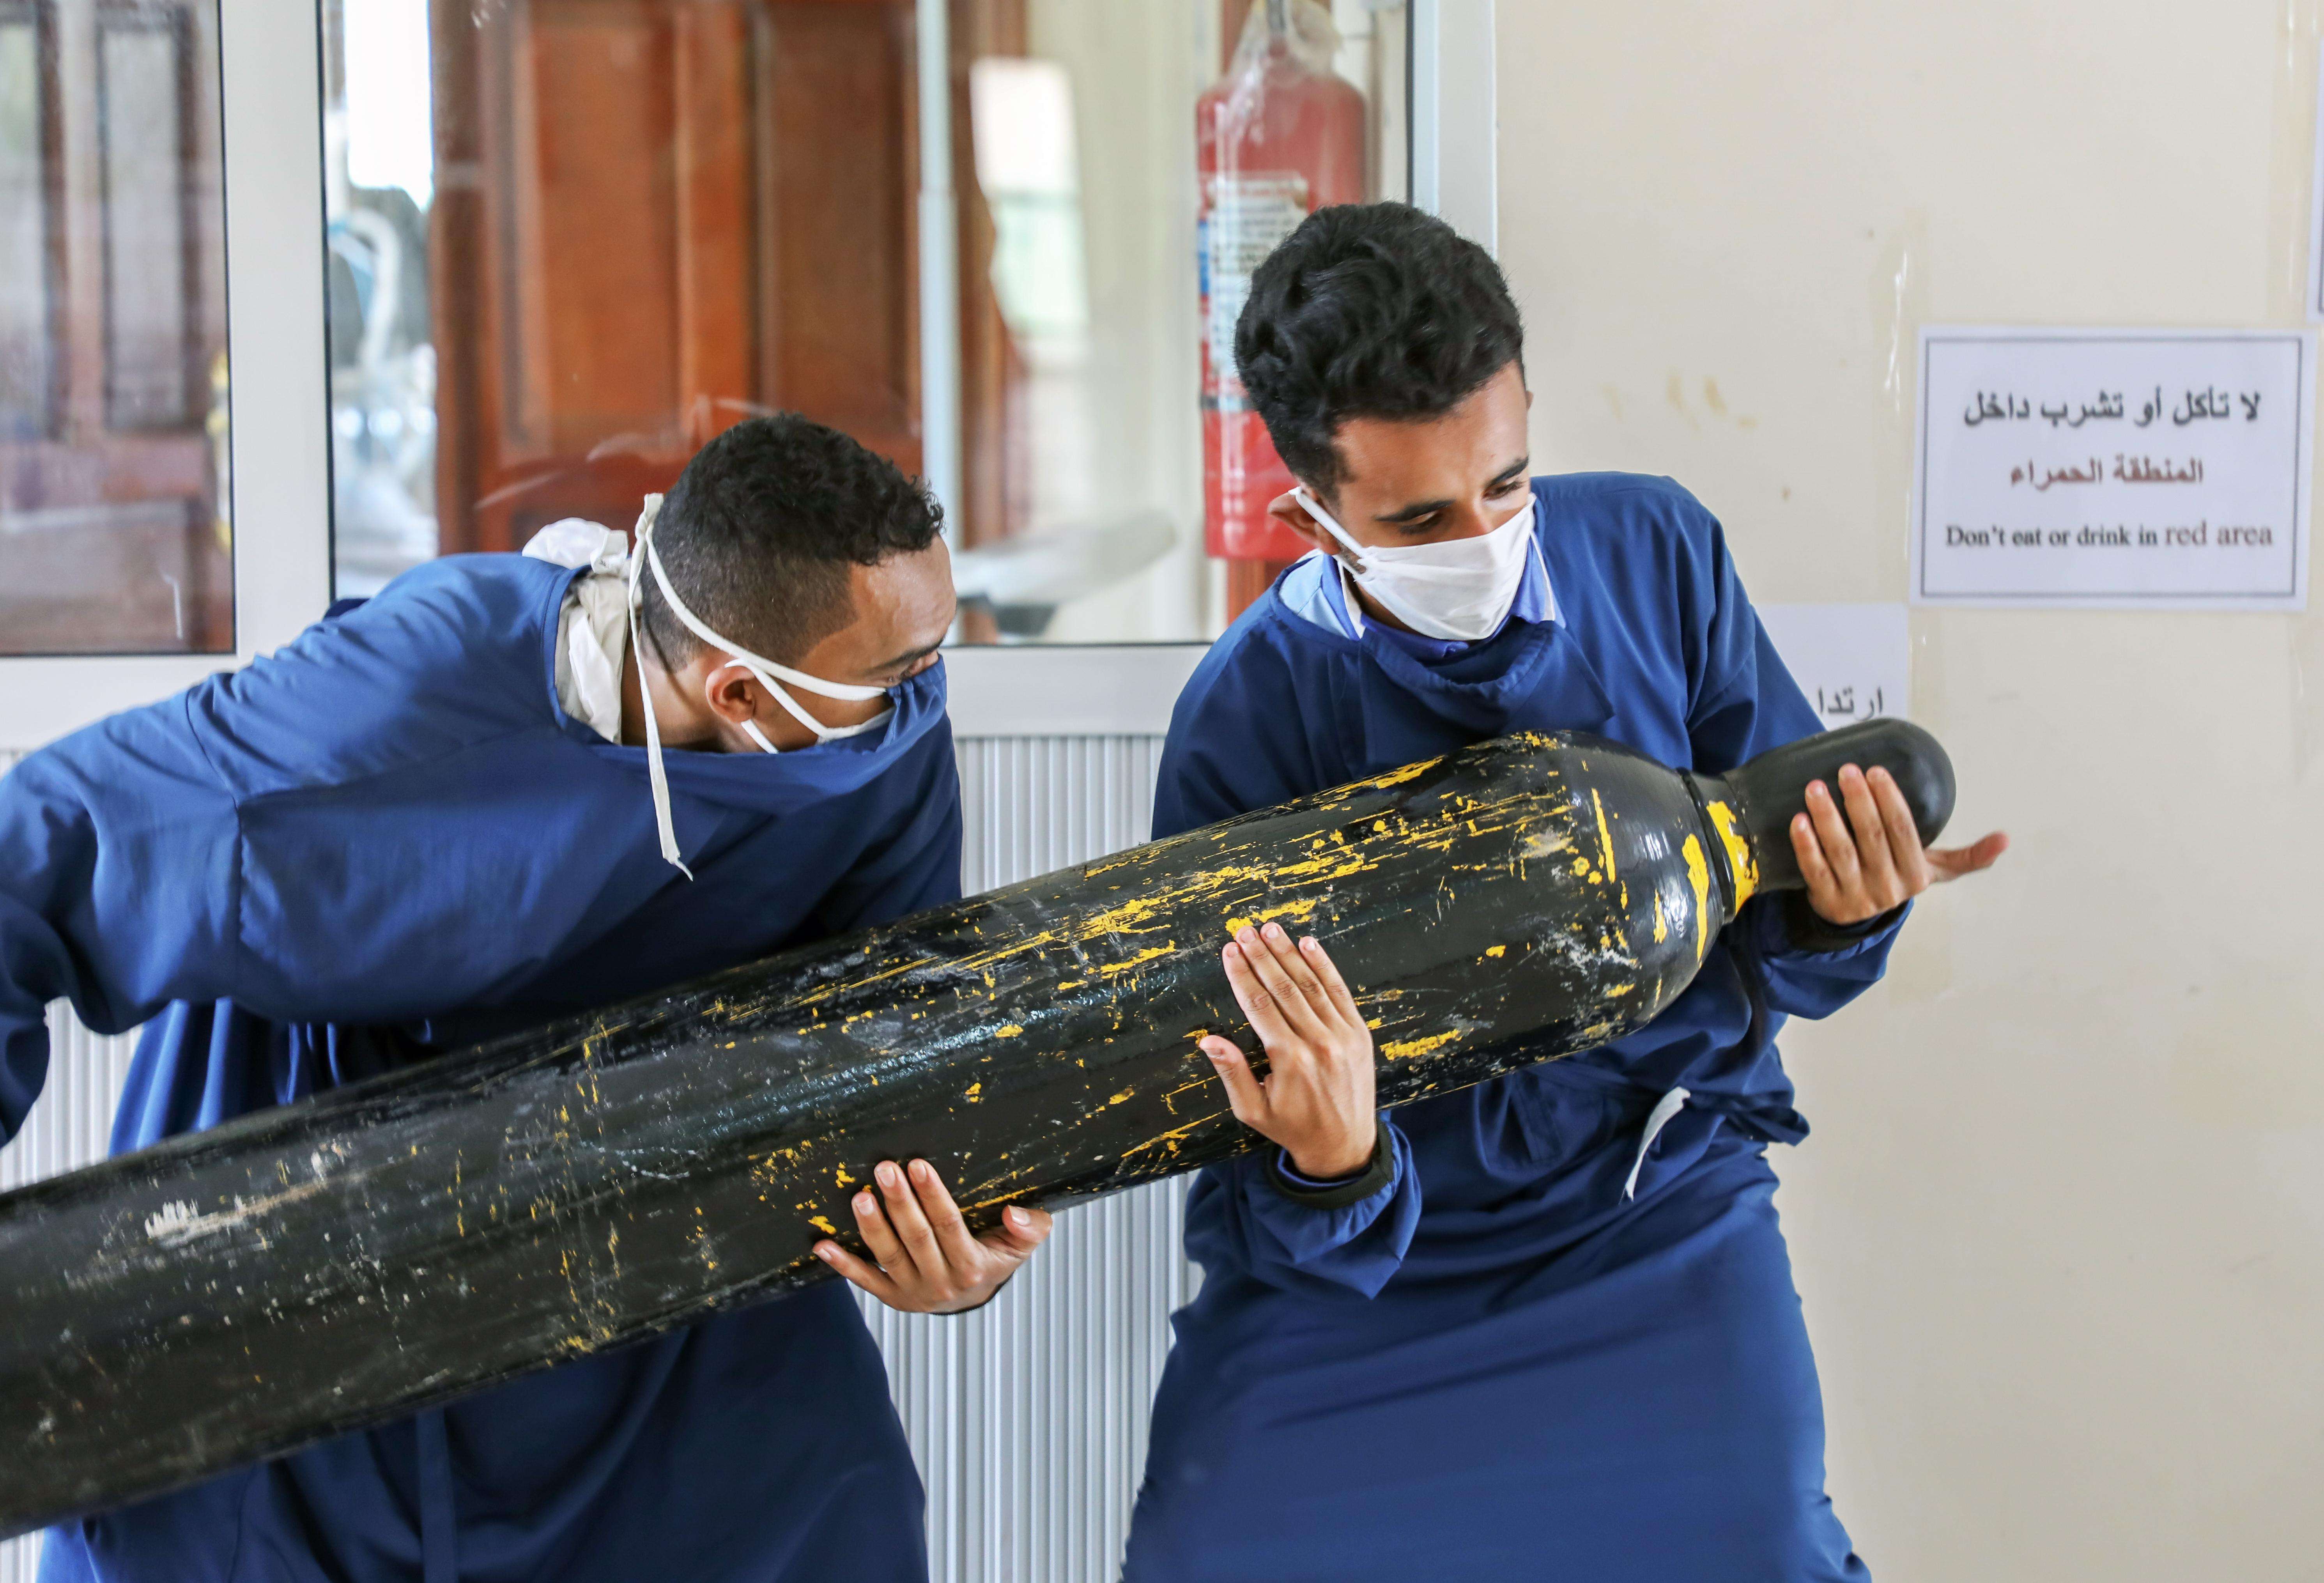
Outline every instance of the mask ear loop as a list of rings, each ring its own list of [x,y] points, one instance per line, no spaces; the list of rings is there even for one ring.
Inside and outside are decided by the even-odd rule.
[[[637,523],[629,569],[628,622],[632,662],[637,667],[646,735],[649,775],[661,856],[691,880],[695,877],[682,859],[677,841],[655,708],[644,665],[640,618],[642,593],[641,570],[650,550],[650,537],[663,498],[660,495],[648,495]]]
[[[791,697],[788,690],[746,661],[738,658],[781,707],[821,741],[829,741],[861,734],[885,723],[894,711],[892,706],[866,721],[853,727],[834,727],[816,719]],[[753,722],[745,722],[744,727],[757,741],[765,742]],[[875,696],[886,690],[873,689]],[[777,751],[770,746],[766,751]]]
[[[707,646],[743,666],[788,713],[822,742],[859,735],[884,724],[893,712],[893,707],[854,727],[835,727],[824,724],[804,709],[776,678],[817,695],[846,701],[863,701],[886,696],[884,687],[833,682],[792,669],[733,643],[701,621],[675,593],[650,534],[641,542],[640,554],[666,604],[686,627]],[[778,752],[753,722],[746,722],[744,728],[764,752]],[[651,496],[651,509],[658,514],[660,496]]]
[[[880,686],[834,682],[802,672],[753,653],[720,635],[696,616],[674,591],[657,551],[648,540],[643,551],[660,594],[673,613],[703,643],[755,671],[762,671],[805,690],[835,699],[862,701],[884,696],[889,690]],[[659,496],[650,497],[658,512]]]
[[[1305,486],[1295,488],[1294,497],[1306,514],[1340,542],[1353,559],[1352,569],[1360,573],[1369,570],[1370,567],[1362,548]]]

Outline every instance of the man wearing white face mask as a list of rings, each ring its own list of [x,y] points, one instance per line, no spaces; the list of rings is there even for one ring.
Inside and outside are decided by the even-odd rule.
[[[1913,894],[1997,856],[1998,835],[1961,851],[1923,851],[1895,784],[1849,770],[1812,792],[1793,830],[1806,895],[1751,901],[1682,996],[1646,1029],[1598,1051],[1376,1116],[1371,1041],[1320,943],[1246,928],[1224,948],[1227,970],[1269,1056],[1264,1082],[1226,1039],[1204,1041],[1236,1115],[1276,1146],[1203,1175],[1187,1204],[1187,1242],[1206,1279],[1175,1324],[1124,1583],[1327,1578],[1337,1583],[1861,1579],[1866,1574],[1822,1492],[1821,1400],[1775,1211],[1765,1146],[1805,1135],[1773,1041],[1786,1016],[1831,1014],[1877,977]],[[1318,211],[1257,270],[1235,340],[1240,378],[1299,485],[1273,513],[1315,545],[1215,645],[1177,703],[1156,792],[1157,838],[1519,730],[1580,729],[1623,741],[1671,765],[1717,773],[1819,727],[1758,625],[1716,520],[1670,480],[1609,473],[1531,477],[1519,317],[1491,258],[1418,210],[1384,203]],[[1460,875],[1448,872],[1439,905],[1462,906]]]
[[[67,997],[98,1029],[145,1026],[112,1140],[123,1151],[382,1072],[509,1028],[573,1014],[958,896],[961,814],[939,657],[954,600],[937,508],[918,484],[835,430],[791,416],[751,421],[711,441],[639,523],[637,557],[606,528],[570,520],[544,530],[525,554],[454,556],[420,568],[247,668],[58,742],[0,778],[0,1139],[20,1124],[46,1068],[45,1004]],[[272,1579],[290,1583],[623,1583],[665,1576],[692,1583],[925,1583],[921,1487],[853,1296],[835,1282],[552,1370],[49,1533],[42,1576],[51,1583]],[[994,1232],[973,1236],[925,1162],[883,1162],[853,1208],[872,1263],[819,1243],[832,1266],[896,1308],[952,1312],[986,1301],[1047,1236],[1047,1214],[1012,1209]]]

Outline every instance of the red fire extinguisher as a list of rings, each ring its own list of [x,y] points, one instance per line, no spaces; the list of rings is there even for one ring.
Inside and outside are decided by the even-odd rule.
[[[1321,207],[1363,200],[1365,106],[1361,92],[1330,70],[1337,37],[1327,9],[1314,0],[1256,0],[1227,71],[1198,101],[1199,258],[1203,315],[1203,384],[1206,551],[1216,559],[1280,561],[1296,559],[1309,546],[1267,515],[1270,501],[1294,486],[1236,375],[1233,334],[1255,268],[1307,215]]]

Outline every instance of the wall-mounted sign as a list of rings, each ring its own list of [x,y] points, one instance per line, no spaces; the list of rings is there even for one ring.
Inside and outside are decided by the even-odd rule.
[[[1881,716],[1910,716],[1908,609],[1901,603],[1800,603],[1757,605],[1757,611],[1772,643],[1828,729]]]
[[[1918,603],[2268,609],[2302,608],[2306,586],[2314,341],[2307,330],[2085,330],[1933,327],[1922,329],[1919,435],[1914,512],[1913,599]]]
[[[2314,159],[2310,192],[2310,205],[2309,215],[2310,254],[2306,310],[2310,322],[2324,322],[2324,41],[2319,41],[2319,81],[2320,88],[2318,101]]]

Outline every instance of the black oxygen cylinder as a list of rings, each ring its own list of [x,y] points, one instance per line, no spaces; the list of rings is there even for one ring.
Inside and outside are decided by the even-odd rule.
[[[1931,839],[1951,812],[1952,772],[1935,739],[1907,723],[1881,719],[1778,748],[1722,778],[1676,773],[1625,747],[1578,734],[1513,736],[807,948],[184,1137],[0,1198],[0,1536],[124,1503],[826,1277],[813,1241],[853,1233],[846,1202],[880,1160],[927,1157],[980,1227],[1008,1203],[1067,1201],[1189,1171],[1251,1145],[1196,1041],[1214,1030],[1251,1041],[1217,957],[1231,929],[1272,919],[1323,940],[1376,1030],[1381,1105],[1393,1106],[1608,1041],[1646,1023],[1690,982],[1720,930],[1755,893],[1799,884],[1785,829],[1807,782],[1849,763],[1891,769]]]

